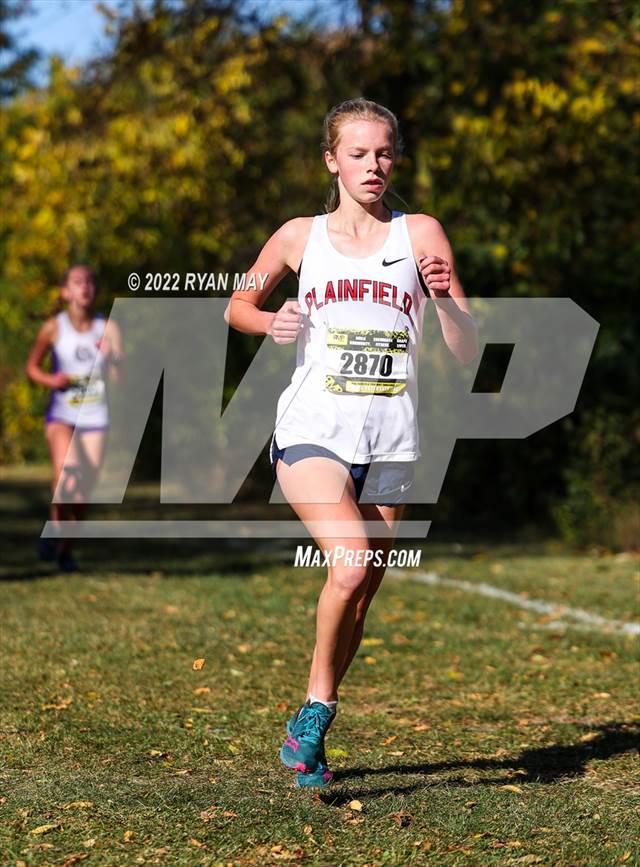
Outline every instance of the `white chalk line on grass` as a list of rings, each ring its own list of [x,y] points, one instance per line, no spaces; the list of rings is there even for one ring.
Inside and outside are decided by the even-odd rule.
[[[552,603],[537,599],[528,599],[517,594],[482,582],[478,583],[444,577],[432,572],[409,572],[396,568],[389,568],[388,573],[396,577],[415,581],[434,586],[446,586],[506,602],[527,610],[549,615],[553,614],[578,621],[582,627],[574,623],[557,620],[545,625],[544,628],[557,628],[564,626],[576,628],[599,629],[616,632],[627,635],[640,635],[640,623],[608,619],[594,613],[560,603]],[[525,624],[520,624],[525,629]]]

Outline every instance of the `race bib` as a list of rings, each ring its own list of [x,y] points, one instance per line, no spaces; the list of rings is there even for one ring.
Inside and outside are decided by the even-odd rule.
[[[353,394],[394,396],[403,392],[406,388],[409,344],[409,331],[390,331],[367,329],[350,329],[328,328],[326,339],[326,354],[325,389],[334,394]]]
[[[70,376],[71,384],[65,395],[67,403],[72,406],[77,406],[81,404],[96,404],[104,401],[105,397],[105,383],[102,377],[97,377],[92,380],[88,374],[84,376]]]

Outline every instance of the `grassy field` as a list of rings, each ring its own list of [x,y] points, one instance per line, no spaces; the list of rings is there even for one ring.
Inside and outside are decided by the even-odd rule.
[[[577,865],[639,864],[640,796],[637,642],[611,627],[571,623],[561,606],[580,607],[614,620],[638,619],[638,559],[631,556],[573,556],[552,545],[521,547],[425,544],[421,569],[449,578],[493,585],[525,597],[559,604],[557,618],[446,585],[430,586],[396,576],[387,578],[370,613],[365,642],[345,682],[338,716],[326,744],[337,782],[322,791],[300,791],[276,759],[286,720],[301,699],[310,657],[315,601],[323,580],[322,569],[292,569],[294,543],[250,552],[216,543],[83,543],[77,550],[85,572],[65,577],[34,560],[34,540],[41,526],[46,490],[41,472],[4,475],[0,499],[2,509],[0,587],[0,856],[2,864],[197,865],[302,862],[310,864]],[[191,665],[200,656],[207,661],[198,672]],[[570,625],[548,628],[555,618]]]

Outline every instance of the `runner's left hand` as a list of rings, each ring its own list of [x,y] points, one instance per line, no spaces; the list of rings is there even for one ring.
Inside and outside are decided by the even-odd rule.
[[[447,261],[437,256],[422,256],[419,260],[419,268],[426,285],[428,289],[434,293],[435,297],[446,297],[450,289],[450,278],[451,270]]]

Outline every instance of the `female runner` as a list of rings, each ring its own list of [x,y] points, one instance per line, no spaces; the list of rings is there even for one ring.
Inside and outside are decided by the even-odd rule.
[[[396,116],[380,105],[362,98],[341,103],[325,117],[324,158],[333,179],[326,214],[289,220],[268,240],[247,276],[269,274],[261,292],[234,292],[224,317],[233,327],[248,334],[270,334],[277,344],[298,340],[298,362],[290,385],[280,397],[271,449],[272,466],[284,495],[322,550],[330,556],[327,579],[318,600],[315,644],[305,702],[289,721],[280,757],[286,767],[296,769],[298,786],[322,786],[332,781],[324,753],[324,738],[337,710],[338,688],[360,644],[366,612],[382,580],[386,566],[367,561],[366,550],[380,551],[383,564],[404,507],[402,499],[412,480],[414,463],[419,456],[417,423],[417,358],[427,297],[434,299],[446,345],[464,365],[477,355],[477,332],[454,266],[453,252],[439,221],[425,214],[408,215],[388,208],[383,199],[400,146]],[[276,313],[260,310],[267,297],[289,270],[299,275],[298,301],[287,301]],[[326,536],[312,530],[319,521],[333,528]],[[377,521],[386,534],[365,532]],[[349,522],[349,533],[339,534],[344,522]]]
[[[87,265],[77,264],[67,270],[63,282],[60,299],[66,303],[66,309],[51,317],[42,325],[30,352],[26,367],[27,374],[32,381],[52,389],[45,419],[45,432],[53,469],[53,493],[60,484],[64,502],[51,504],[52,521],[83,519],[84,503],[95,481],[102,459],[109,420],[105,379],[106,368],[110,366],[115,382],[119,377],[116,366],[123,360],[120,332],[115,322],[111,321],[106,325],[104,317],[94,314],[96,283],[92,270]],[[71,554],[71,540],[63,539],[56,545],[53,540],[41,539],[38,546],[38,554],[44,561],[56,558],[60,569],[66,572],[76,571],[78,567]],[[50,351],[52,359],[52,372],[46,372],[40,365]],[[75,427],[80,434],[71,442]]]

